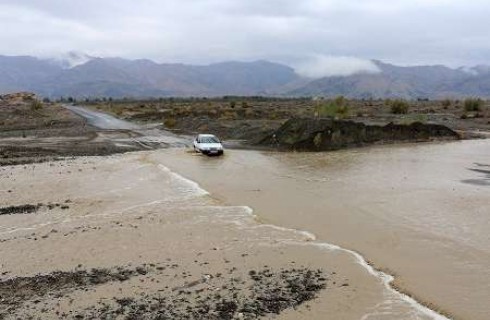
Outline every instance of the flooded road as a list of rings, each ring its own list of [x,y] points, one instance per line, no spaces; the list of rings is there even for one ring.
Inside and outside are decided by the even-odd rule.
[[[89,124],[100,129],[111,130],[131,130],[140,129],[141,127],[137,125],[117,118],[102,112],[97,112],[83,107],[70,105],[65,105],[64,107],[69,110],[78,115],[86,119]]]
[[[321,241],[334,244],[358,252],[379,269],[395,276],[395,286],[412,295],[419,301],[456,319],[488,319],[490,292],[490,188],[489,184],[490,140],[475,140],[450,143],[409,145],[367,148],[327,153],[264,153],[252,151],[229,151],[225,157],[218,159],[190,155],[178,150],[170,150],[154,153],[155,158],[174,170],[199,183],[214,196],[229,204],[251,206],[261,222],[311,232]]]
[[[128,144],[136,144],[141,146],[146,149],[151,149],[165,147],[183,147],[191,145],[192,138],[184,135],[177,135],[169,131],[156,127],[159,125],[140,125],[120,119],[106,113],[98,112],[82,106],[64,105],[65,108],[86,120],[88,124],[100,130],[99,135],[101,139],[111,140],[121,146]],[[121,137],[117,135],[118,130],[129,134],[131,138]]]

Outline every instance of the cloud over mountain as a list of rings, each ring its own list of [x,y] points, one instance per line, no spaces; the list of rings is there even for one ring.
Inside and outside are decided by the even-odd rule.
[[[340,57],[319,55],[315,55],[309,59],[297,65],[296,69],[299,74],[305,77],[312,78],[319,78],[333,76],[347,76],[360,73],[377,73],[382,72],[373,61],[351,57]]]

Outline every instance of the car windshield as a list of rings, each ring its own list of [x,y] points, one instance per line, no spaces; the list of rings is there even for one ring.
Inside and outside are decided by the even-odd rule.
[[[220,142],[219,139],[214,136],[202,136],[204,137],[200,137],[199,140],[200,143],[218,143]]]

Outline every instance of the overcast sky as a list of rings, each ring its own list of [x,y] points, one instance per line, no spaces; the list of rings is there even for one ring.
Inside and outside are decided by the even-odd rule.
[[[119,56],[127,58],[148,58],[161,62],[181,62],[202,64],[225,60],[248,60],[264,59],[291,64],[306,73],[348,73],[353,69],[373,69],[366,59],[378,59],[402,65],[427,64],[445,64],[450,66],[490,64],[490,0],[230,0],[0,0],[0,54],[15,55],[56,56],[71,50],[80,51],[96,56]]]

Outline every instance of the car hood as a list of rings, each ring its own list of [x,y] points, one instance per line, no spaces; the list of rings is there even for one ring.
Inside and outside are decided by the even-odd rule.
[[[222,144],[220,143],[201,143],[200,142],[199,147],[204,149],[213,148],[222,148]]]

